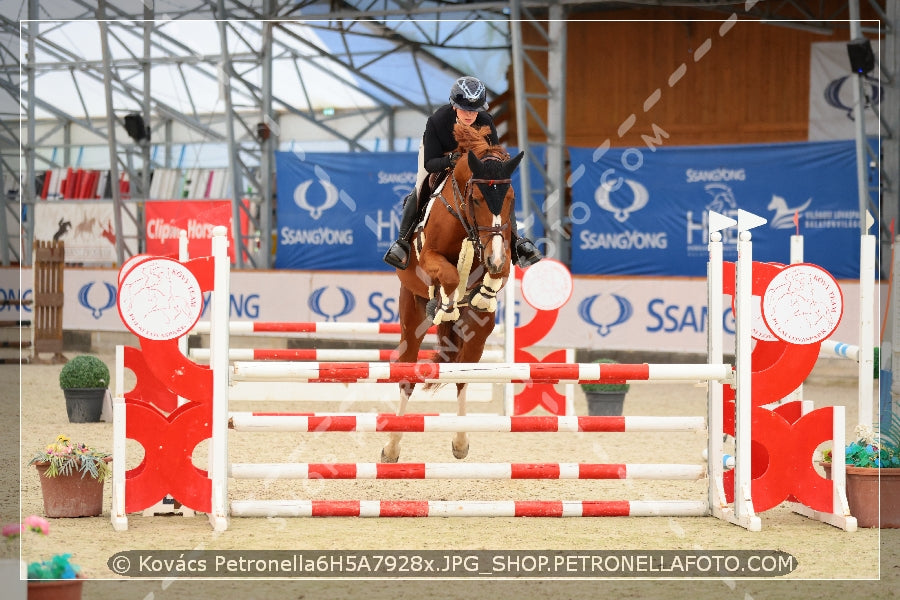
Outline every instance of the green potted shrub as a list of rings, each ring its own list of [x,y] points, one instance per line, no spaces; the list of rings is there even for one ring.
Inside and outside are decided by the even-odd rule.
[[[581,386],[586,398],[588,407],[588,414],[592,416],[617,416],[622,415],[625,397],[631,385],[624,381],[619,383],[583,383]],[[618,364],[616,360],[602,358],[593,362],[604,364]]]
[[[96,422],[100,420],[104,400],[110,381],[110,374],[107,365],[97,357],[90,355],[81,355],[73,358],[66,363],[61,370],[59,377],[59,383],[66,399],[66,405],[68,416],[70,422]]]
[[[857,518],[857,526],[863,527],[900,528],[900,414],[894,412],[888,432],[875,433],[871,427],[861,425],[856,427],[856,440],[847,445],[844,452],[846,469],[846,494],[851,515]],[[827,449],[823,454],[823,466],[829,479],[833,452]]]

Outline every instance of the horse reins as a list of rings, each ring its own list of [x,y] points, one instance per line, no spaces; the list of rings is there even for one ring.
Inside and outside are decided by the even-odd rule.
[[[481,234],[486,233],[491,237],[502,234],[509,226],[509,221],[498,226],[484,226],[478,225],[474,212],[474,205],[471,201],[474,190],[475,184],[485,184],[489,185],[502,184],[511,184],[511,178],[499,179],[486,179],[470,177],[466,184],[464,194],[459,188],[458,183],[455,177],[451,177],[453,186],[454,198],[458,204],[455,210],[442,194],[441,199],[449,212],[460,221],[467,235],[478,251],[483,262],[484,246],[481,241]],[[493,160],[498,161],[502,160],[498,155],[488,155],[484,160]]]

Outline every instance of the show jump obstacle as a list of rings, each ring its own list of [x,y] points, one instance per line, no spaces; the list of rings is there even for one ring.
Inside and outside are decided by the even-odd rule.
[[[723,293],[733,295],[736,318],[736,364],[724,364],[722,319],[710,318],[707,365],[528,363],[467,364],[377,363],[229,362],[229,266],[224,226],[214,232],[211,256],[184,261],[144,255],[123,265],[120,275],[119,312],[127,327],[140,338],[140,348],[123,348],[122,361],[136,376],[135,388],[115,398],[112,524],[116,530],[127,529],[127,514],[146,510],[168,495],[193,511],[206,512],[215,530],[226,530],[229,516],[713,516],[755,531],[761,528],[759,513],[790,499],[805,507],[805,514],[852,532],[857,527],[844,498],[844,464],[835,462],[830,481],[817,474],[812,463],[814,450],[829,439],[836,449],[844,446],[844,407],[764,409],[764,405],[784,397],[806,377],[823,340],[833,331],[841,314],[840,291],[829,274],[812,265],[794,265],[764,271],[752,261],[751,229],[766,221],[740,210],[737,220],[709,212],[708,314],[723,315]],[[708,382],[707,465],[551,463],[416,463],[387,465],[368,463],[230,464],[226,445],[229,426],[236,431],[365,432],[463,431],[585,433],[704,430],[703,417],[466,416],[365,414],[229,413],[228,386],[243,380],[388,382],[404,380],[422,382],[521,382],[536,386],[553,383],[685,380]],[[700,478],[708,478],[706,498],[659,501],[602,500],[494,501],[282,500],[229,500],[228,478],[264,478],[429,479],[433,478],[660,479]],[[210,365],[196,365],[179,350],[179,341],[198,321],[205,292],[210,291]],[[785,309],[796,292],[804,292],[806,305],[822,303],[816,327],[791,319],[795,311]],[[722,229],[738,225],[738,262],[723,263]],[[126,472],[126,438],[147,448],[142,464]],[[209,471],[203,472],[190,462],[194,447],[209,439]],[[723,448],[726,432],[735,438],[734,469],[726,471]],[[751,356],[751,335],[764,329],[775,338],[757,342]],[[752,295],[764,298],[754,322]],[[766,448],[769,454],[751,454],[753,444]]]

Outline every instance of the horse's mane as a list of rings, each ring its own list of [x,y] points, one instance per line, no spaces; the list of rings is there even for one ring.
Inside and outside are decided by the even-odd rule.
[[[490,133],[490,128],[486,126],[473,127],[457,122],[454,126],[454,136],[461,151],[473,151],[478,157],[483,156],[486,151],[492,146],[486,138]]]

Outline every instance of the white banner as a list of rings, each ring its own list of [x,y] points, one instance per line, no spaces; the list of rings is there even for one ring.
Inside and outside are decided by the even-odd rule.
[[[572,298],[561,310],[556,324],[540,346],[558,348],[706,353],[706,331],[711,319],[706,310],[706,285],[704,279],[682,278],[607,277],[574,277]],[[397,278],[392,274],[328,272],[268,271],[236,271],[232,273],[230,306],[232,321],[290,321],[397,322]],[[117,269],[67,268],[64,275],[65,299],[63,318],[65,330],[126,331],[116,309]],[[840,281],[844,305],[843,318],[832,339],[854,345],[858,342],[858,281]],[[17,269],[0,269],[1,296],[11,298],[33,298],[31,269],[23,269],[20,288]],[[734,322],[730,298],[725,298],[724,313],[715,317],[721,320],[726,333],[725,352],[733,351]],[[515,307],[517,324],[530,322],[535,312],[518,294]],[[30,319],[31,307],[23,308],[23,318]],[[876,305],[876,324],[882,314]]]
[[[116,250],[116,236],[114,224],[114,208],[112,203],[108,201],[91,202],[93,201],[43,201],[35,204],[35,221],[34,240],[49,241],[59,239],[65,241],[66,263],[90,263],[113,264],[117,263]],[[137,240],[137,228],[130,218],[123,215],[123,239]]]
[[[846,42],[824,42],[812,44],[811,52],[809,110],[809,131],[808,140],[813,141],[851,139],[855,137],[853,89],[856,76],[851,69]],[[863,89],[865,95],[868,99],[865,110],[865,128],[867,135],[874,136],[878,134],[880,126],[876,111],[880,109],[880,102],[883,97],[883,90],[879,83],[879,73],[876,65],[875,70],[865,77]],[[873,40],[873,51],[878,60],[878,42]]]

